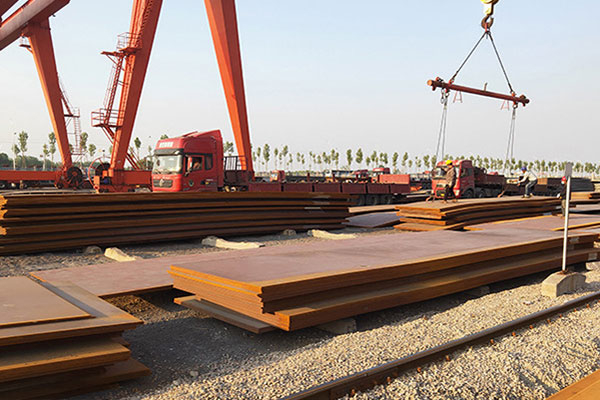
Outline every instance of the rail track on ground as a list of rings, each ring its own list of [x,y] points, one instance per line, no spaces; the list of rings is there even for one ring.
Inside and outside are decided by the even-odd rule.
[[[501,336],[510,335],[516,336],[519,329],[525,328],[533,329],[537,323],[544,322],[548,323],[552,322],[552,318],[561,317],[563,313],[583,307],[591,307],[594,301],[600,300],[600,291],[598,291],[561,304],[516,319],[481,331],[408,356],[331,381],[283,398],[286,400],[322,400],[337,399],[347,395],[353,396],[357,393],[369,390],[377,386],[388,384],[397,379],[404,373],[414,370],[419,372],[429,363],[444,360],[449,361],[452,353],[470,346],[487,343],[493,345],[495,340]]]

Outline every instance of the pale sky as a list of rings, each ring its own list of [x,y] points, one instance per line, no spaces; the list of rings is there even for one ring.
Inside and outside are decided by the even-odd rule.
[[[291,151],[324,151],[335,147],[340,152],[361,147],[366,154],[373,150],[418,155],[435,153],[441,110],[438,91],[433,93],[425,82],[438,76],[448,80],[481,34],[482,6],[478,0],[401,1],[397,0],[237,0],[237,4],[252,143],[257,146],[267,143],[273,148],[287,144]],[[501,0],[496,10],[496,20],[492,30],[515,90],[530,97],[532,104],[518,110],[515,158],[527,160],[542,159],[598,162],[600,143],[598,128],[600,37],[594,18],[600,14],[600,3],[590,0]],[[165,0],[134,132],[142,141],[144,150],[164,133],[174,136],[191,131],[221,129],[227,141],[233,139],[203,2],[199,0]],[[90,127],[90,112],[102,106],[112,63],[99,52],[114,49],[117,35],[128,30],[131,0],[73,0],[50,20],[59,70],[72,104],[81,108],[83,129],[89,133],[89,142],[108,150],[108,143],[100,129]],[[26,130],[30,135],[29,154],[38,156],[52,129],[31,54],[14,43],[0,53],[0,152],[10,153],[14,132]],[[504,159],[510,119],[509,111],[500,111],[501,101],[465,95],[463,103],[449,105],[447,151],[455,156],[474,154]],[[455,82],[480,88],[487,82],[489,91],[509,92],[488,42],[483,45]]]

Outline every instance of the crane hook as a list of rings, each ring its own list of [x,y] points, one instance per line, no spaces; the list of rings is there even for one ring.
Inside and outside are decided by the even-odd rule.
[[[490,29],[493,24],[494,20],[495,19],[491,16],[493,15],[487,15],[482,19],[481,24],[482,28],[487,31]]]

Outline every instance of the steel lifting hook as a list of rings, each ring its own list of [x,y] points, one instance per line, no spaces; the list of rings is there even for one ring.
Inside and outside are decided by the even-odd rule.
[[[487,31],[490,29],[493,24],[494,20],[495,19],[491,16],[493,15],[487,15],[482,19],[481,24],[482,28]]]

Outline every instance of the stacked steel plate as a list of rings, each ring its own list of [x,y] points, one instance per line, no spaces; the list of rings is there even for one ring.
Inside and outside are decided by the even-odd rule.
[[[499,198],[462,200],[445,203],[441,201],[415,203],[406,205],[400,205],[396,207],[401,223],[394,227],[399,230],[408,231],[456,230],[472,225],[497,221],[522,218],[532,217],[560,212],[560,200],[552,197],[536,197],[534,198]]]
[[[0,278],[0,399],[63,398],[73,394],[101,389],[119,382],[150,374],[146,367],[130,357],[131,353],[121,335],[125,330],[134,328],[143,322],[91,294],[71,284],[39,284],[25,277]]]
[[[297,193],[254,193],[247,192],[219,193],[152,193],[96,194],[20,195],[0,195],[0,254],[11,254],[75,248],[90,245],[114,245],[197,238],[211,235],[228,236],[278,232],[289,228],[297,230],[342,228],[348,213],[350,196],[342,194]]]
[[[203,254],[193,261],[173,264],[169,272],[173,278],[174,287],[194,294],[177,300],[178,304],[210,314],[219,319],[255,332],[277,328],[289,331],[320,324],[368,312],[438,297],[494,282],[561,267],[562,235],[557,232],[546,232],[538,230],[506,229],[501,230],[464,232],[442,231],[402,235],[381,235],[347,240],[320,242],[237,251]],[[593,245],[598,236],[592,232],[571,233],[568,265],[597,259],[598,251]]]
[[[595,204],[600,203],[600,192],[571,192],[571,200],[573,204]]]

